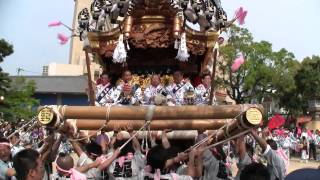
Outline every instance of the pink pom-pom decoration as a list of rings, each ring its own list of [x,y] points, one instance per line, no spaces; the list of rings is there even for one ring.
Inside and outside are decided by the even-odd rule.
[[[60,21],[55,21],[51,22],[47,25],[50,27],[58,26],[62,25],[62,22]]]
[[[244,62],[245,61],[243,55],[240,55],[239,57],[235,59],[231,67],[232,72],[236,72]]]
[[[63,45],[67,43],[69,39],[70,38],[64,35],[65,34],[58,33],[57,37],[60,41],[60,44]]]
[[[235,14],[237,15],[235,15],[238,21],[239,25],[243,25],[245,22],[245,18],[247,14],[247,11],[244,11],[243,7],[240,7],[236,12]]]

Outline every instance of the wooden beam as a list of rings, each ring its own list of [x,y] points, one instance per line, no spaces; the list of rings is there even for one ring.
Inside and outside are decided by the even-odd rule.
[[[234,118],[246,112],[250,107],[254,107],[258,109],[263,112],[263,105],[255,105],[246,104],[242,105],[230,105],[208,106],[155,106],[152,119],[160,120],[199,119],[227,119]],[[63,119],[99,119],[104,120],[109,118],[109,120],[144,120],[148,110],[148,106],[111,106],[108,111],[108,107],[84,106],[60,106],[57,108]]]
[[[194,120],[188,119],[190,120],[174,120],[176,121],[168,120],[152,120],[150,125],[150,129],[153,130],[162,130],[166,129],[177,130],[213,130],[217,129],[223,126],[227,121],[228,120],[222,119],[211,119],[213,120],[205,119],[192,119]],[[76,125],[79,130],[96,130],[100,128],[105,124],[107,125],[103,128],[107,131],[112,131],[117,128],[122,129],[130,125],[134,130],[138,130],[145,124],[145,120],[111,120],[106,124],[105,120],[82,119],[77,119],[79,120],[76,120]]]

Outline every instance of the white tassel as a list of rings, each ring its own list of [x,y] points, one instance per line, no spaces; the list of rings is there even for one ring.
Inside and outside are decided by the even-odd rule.
[[[178,49],[179,47],[179,41],[177,39],[175,40],[174,49]]]
[[[88,38],[88,34],[86,30],[82,33],[83,45],[84,50],[85,48],[89,48],[90,47],[90,43]]]
[[[126,46],[127,50],[130,50],[130,46],[129,45],[128,40],[126,40]]]
[[[178,51],[178,55],[177,53],[176,59],[178,59],[180,61],[184,62],[188,61],[189,56],[190,56],[187,49],[186,40],[186,34],[184,31],[181,36],[180,45]]]
[[[122,63],[126,62],[127,53],[125,49],[125,46],[123,40],[123,34],[120,34],[118,41],[118,43],[114,51],[113,56],[113,62],[116,63]]]

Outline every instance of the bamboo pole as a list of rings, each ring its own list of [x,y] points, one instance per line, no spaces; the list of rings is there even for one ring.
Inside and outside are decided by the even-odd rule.
[[[95,104],[95,98],[93,89],[91,72],[90,63],[91,65],[89,55],[88,48],[85,48],[84,50],[85,52],[87,72],[88,81],[89,97],[89,101],[91,106],[94,106]]]
[[[174,130],[172,131],[167,133],[167,137],[168,139],[183,140],[194,140],[198,135],[198,131],[196,130]],[[151,134],[155,134],[155,138],[160,141],[163,131],[150,131]],[[147,134],[146,132],[142,131],[137,133],[137,138],[140,139],[144,138]],[[98,134],[97,132],[93,130],[89,130],[87,134],[92,136],[90,137],[96,138]],[[128,139],[130,137],[129,133],[122,131],[124,139]],[[216,132],[216,130],[208,130],[210,131],[205,131],[204,133],[209,135]],[[108,135],[111,136],[114,134],[110,132],[109,131]],[[150,138],[148,135],[148,139]]]
[[[213,56],[212,74],[211,75],[211,89],[209,99],[210,97],[209,102],[209,104],[212,105],[213,103],[214,91],[215,81],[216,71],[216,67],[218,52],[218,48],[215,47],[214,49]]]
[[[244,132],[251,129],[252,128],[259,126],[262,120],[262,113],[258,114],[257,114],[256,110],[255,112],[249,112],[247,111],[245,115],[244,115],[240,118],[232,121],[227,124],[223,127],[218,130],[212,135],[211,142],[212,144],[215,143],[219,142],[236,135],[240,133]]]
[[[228,120],[222,119],[215,119],[211,120],[207,119],[196,119],[190,120],[192,119],[188,120],[152,120],[150,124],[150,129],[153,130],[162,130],[166,129],[177,130],[213,130],[217,129],[223,126],[227,121]],[[106,125],[104,128],[107,131],[111,131],[117,128],[122,129],[128,126],[129,125],[135,130],[139,129],[145,124],[145,120],[110,120]],[[77,121],[76,119],[76,125],[79,130],[96,130],[102,127],[106,122],[105,120],[82,119],[78,119]]]
[[[257,108],[263,113],[263,109],[262,105],[253,105],[245,104],[243,105],[230,105],[208,106],[156,106],[154,110],[153,119],[162,120],[189,119],[225,119],[234,118],[244,112],[251,107]],[[107,119],[112,120],[144,120],[148,110],[148,106],[113,106],[109,108],[107,107],[85,106],[59,106],[58,109],[63,119],[99,119],[103,120]]]

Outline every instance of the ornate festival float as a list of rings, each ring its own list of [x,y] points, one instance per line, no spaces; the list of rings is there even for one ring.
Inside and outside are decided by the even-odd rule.
[[[196,105],[191,103],[183,106],[169,106],[165,102],[160,106],[149,105],[129,106],[114,105],[102,106],[50,106],[40,108],[38,118],[39,122],[48,127],[57,127],[67,120],[72,121],[79,130],[99,130],[103,128],[108,131],[112,131],[116,127],[121,128],[130,124],[135,130],[139,130],[138,135],[143,136],[147,130],[160,130],[169,129],[174,130],[168,138],[179,139],[190,139],[195,137],[198,130],[202,131],[209,130],[213,139],[212,143],[227,140],[239,134],[247,133],[250,128],[258,126],[262,122],[263,106],[248,104],[242,105],[222,105],[225,98],[223,91],[214,87],[214,78],[216,74],[216,66],[219,49],[221,42],[220,33],[226,29],[238,19],[243,20],[245,13],[239,10],[234,18],[228,22],[227,16],[221,5],[220,0],[116,0],[112,1],[106,0],[93,0],[90,9],[84,8],[78,15],[78,33],[84,44],[84,48],[88,65],[90,61],[88,53],[92,53],[94,57],[108,73],[118,73],[128,69],[136,74],[133,78],[143,91],[150,80],[149,75],[153,73],[161,74],[163,83],[171,80],[169,74],[175,69],[181,69],[186,75],[198,75],[207,71],[211,73],[212,82],[210,92],[206,95],[209,100],[207,105]],[[90,68],[88,68],[89,78],[89,94],[91,105],[94,104],[94,92],[91,81]]]

